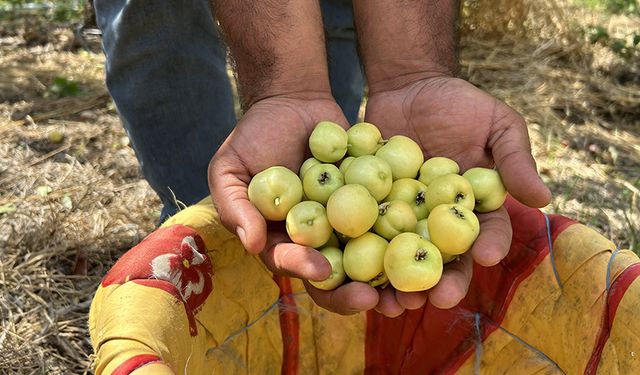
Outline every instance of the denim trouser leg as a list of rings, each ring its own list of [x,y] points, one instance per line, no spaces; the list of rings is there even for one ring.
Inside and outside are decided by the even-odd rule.
[[[103,47],[106,57],[107,86],[131,141],[145,177],[151,186],[158,194],[163,204],[162,219],[178,210],[173,197],[189,206],[208,195],[207,166],[212,156],[236,123],[231,89],[226,70],[226,50],[218,35],[206,0],[161,1],[153,0],[95,0],[97,22],[103,33]],[[326,28],[332,91],[351,123],[355,122],[362,94],[363,80],[356,52],[350,3],[324,6],[325,20],[336,20]]]
[[[320,3],[322,11],[326,37],[329,72],[333,96],[343,111],[347,119],[351,125],[356,122],[364,90],[364,75],[357,52],[356,34],[354,26],[352,4],[351,0],[321,0]]]

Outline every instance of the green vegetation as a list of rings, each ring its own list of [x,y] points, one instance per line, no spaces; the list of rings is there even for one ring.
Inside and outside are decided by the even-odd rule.
[[[640,54],[640,31],[635,31],[627,35],[620,37],[614,37],[610,35],[606,28],[600,25],[592,25],[585,30],[585,33],[588,39],[591,44],[599,44],[608,47],[615,53],[620,56],[627,59]]]
[[[48,87],[48,92],[52,94],[56,97],[61,97],[74,96],[78,94],[80,90],[78,83],[65,77],[58,76],[54,78],[52,84]]]
[[[640,14],[640,6],[638,0],[575,0],[579,4],[583,4],[589,7],[599,10],[605,11],[614,14]]]

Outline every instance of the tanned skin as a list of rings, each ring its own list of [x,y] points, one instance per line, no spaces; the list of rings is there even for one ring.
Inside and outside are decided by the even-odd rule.
[[[312,280],[322,280],[330,274],[329,263],[315,250],[290,243],[282,225],[267,223],[248,200],[247,188],[252,176],[271,166],[282,165],[296,172],[306,157],[308,136],[318,121],[331,120],[346,128],[348,124],[330,92],[320,8],[317,0],[266,0],[215,0],[213,8],[234,61],[245,113],[232,133],[215,155],[209,169],[209,184],[222,224],[237,235],[250,253],[259,253],[267,267],[275,273]],[[537,175],[524,119],[507,105],[463,80],[454,77],[458,68],[456,27],[459,8],[458,1],[390,0],[354,0],[354,12],[360,52],[369,86],[365,120],[376,124],[386,138],[396,134],[408,135],[419,143],[427,156],[447,156],[457,161],[463,171],[474,166],[497,167],[511,196],[530,207],[543,207],[550,201],[550,193]],[[473,261],[485,266],[496,265],[508,252],[511,241],[511,228],[506,210],[502,209],[480,216],[481,233],[470,252],[447,266],[440,283],[430,291],[418,293],[400,293],[389,287],[379,291],[363,283],[352,282],[329,292],[321,291],[307,284],[307,291],[318,305],[341,314],[349,314],[374,308],[387,316],[397,316],[405,310],[422,307],[427,300],[441,308],[452,308],[465,296],[470,282]]]

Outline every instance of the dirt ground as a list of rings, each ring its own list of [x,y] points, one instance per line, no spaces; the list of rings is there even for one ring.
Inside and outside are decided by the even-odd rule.
[[[99,37],[89,35],[81,44],[68,28],[20,21],[0,27],[0,374],[65,374],[90,372],[91,350],[87,329],[87,313],[98,282],[116,259],[153,229],[160,211],[159,201],[144,179],[104,85],[103,58],[99,46]],[[466,18],[461,45],[462,76],[502,99],[522,113],[527,120],[539,171],[554,193],[553,201],[544,211],[567,215],[595,228],[623,248],[639,251],[640,209],[640,52],[635,48],[623,56],[604,43],[593,43],[584,31],[591,25],[602,25],[612,37],[624,38],[640,30],[640,19],[627,16],[615,16],[564,9],[549,12],[549,0],[518,15],[521,24],[482,21],[482,11]]]

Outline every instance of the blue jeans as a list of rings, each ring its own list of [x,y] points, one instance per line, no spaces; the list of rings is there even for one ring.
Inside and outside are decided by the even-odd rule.
[[[163,204],[161,221],[178,210],[175,200],[191,205],[208,195],[207,170],[210,159],[236,124],[231,86],[226,71],[226,48],[218,34],[206,0],[94,0],[97,22],[103,33],[103,47],[106,57],[106,83],[136,154],[146,179],[159,196]],[[355,123],[363,94],[364,78],[357,54],[350,1],[321,1],[327,39],[327,48],[332,92],[350,122]]]

